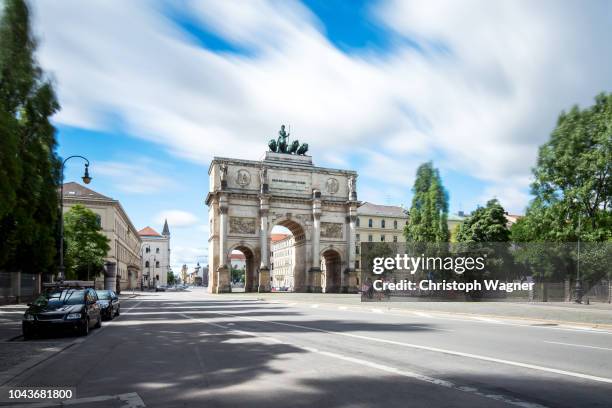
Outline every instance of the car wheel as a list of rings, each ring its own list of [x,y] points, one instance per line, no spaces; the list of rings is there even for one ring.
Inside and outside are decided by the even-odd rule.
[[[87,318],[85,322],[80,329],[80,335],[83,336],[87,336],[89,333],[89,318]]]
[[[102,319],[101,315],[99,315],[97,321],[96,325],[93,327],[97,328],[101,328],[102,324],[101,325]]]
[[[114,311],[113,313],[112,307],[111,309],[108,316],[108,320],[113,320],[115,315],[117,314]]]
[[[120,307],[118,307],[116,312],[116,316],[119,316],[120,314]]]
[[[22,332],[24,340],[30,340],[34,338],[34,337],[33,333],[29,330],[25,330]]]

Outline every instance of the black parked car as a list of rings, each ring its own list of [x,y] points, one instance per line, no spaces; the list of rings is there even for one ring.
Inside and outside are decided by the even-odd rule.
[[[108,290],[96,290],[98,297],[98,303],[100,306],[100,311],[103,319],[111,320],[116,316],[120,316],[120,301],[118,297],[114,291]]]
[[[45,331],[57,330],[70,331],[86,336],[91,327],[101,328],[101,320],[100,308],[95,290],[91,289],[56,289],[38,297],[33,303],[29,304],[22,321],[22,330],[24,339],[29,339]]]

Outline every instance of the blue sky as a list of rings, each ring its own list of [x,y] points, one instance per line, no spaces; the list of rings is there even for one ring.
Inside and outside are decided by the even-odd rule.
[[[439,168],[450,197],[451,212],[470,211],[496,196],[511,213],[522,213],[529,199],[530,168],[535,164],[537,149],[547,138],[560,111],[576,104],[587,105],[598,92],[612,90],[612,3],[604,1],[395,1],[192,1],[170,2],[68,1],[33,3],[34,28],[39,41],[39,61],[54,80],[63,110],[53,119],[59,131],[60,155],[81,154],[91,159],[92,189],[120,200],[138,229],[148,225],[160,230],[164,218],[168,217],[172,234],[173,266],[205,262],[208,232],[204,199],[208,189],[207,166],[214,155],[258,160],[281,123],[290,124],[295,138],[308,142],[316,165],[357,170],[359,199],[380,203],[409,205],[416,166],[431,159]],[[83,164],[71,160],[65,180],[79,179]]]

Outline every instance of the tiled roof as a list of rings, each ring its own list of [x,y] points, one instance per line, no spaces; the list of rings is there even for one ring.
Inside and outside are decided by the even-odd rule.
[[[284,234],[274,233],[272,234],[271,235],[271,241],[274,242],[282,241],[283,240],[290,236],[289,234]]]
[[[64,198],[88,198],[104,200],[114,200],[111,198],[103,195],[80,184],[75,182],[69,182],[63,184],[63,194]]]
[[[156,236],[161,237],[161,235],[151,227],[148,226],[142,229],[143,230],[138,231],[138,234],[141,236]]]
[[[407,216],[406,212],[403,207],[397,206],[381,205],[368,202],[364,202],[357,210],[358,215],[369,215],[378,216],[397,217],[401,217],[406,218]]]
[[[245,260],[246,258],[244,254],[242,253],[234,253],[230,254],[230,259],[233,260]]]
[[[448,214],[447,219],[449,221],[462,221],[466,219],[468,217],[455,214]]]

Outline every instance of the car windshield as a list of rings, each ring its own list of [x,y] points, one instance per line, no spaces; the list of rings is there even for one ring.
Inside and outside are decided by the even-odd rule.
[[[69,289],[58,292],[51,292],[46,295],[46,300],[47,304],[51,306],[72,305],[83,304],[84,300],[85,290],[79,290]],[[39,305],[43,305],[38,301],[45,302],[40,297],[36,302]]]
[[[110,291],[106,290],[98,290],[96,291],[99,300],[110,300],[111,298],[111,296]]]

